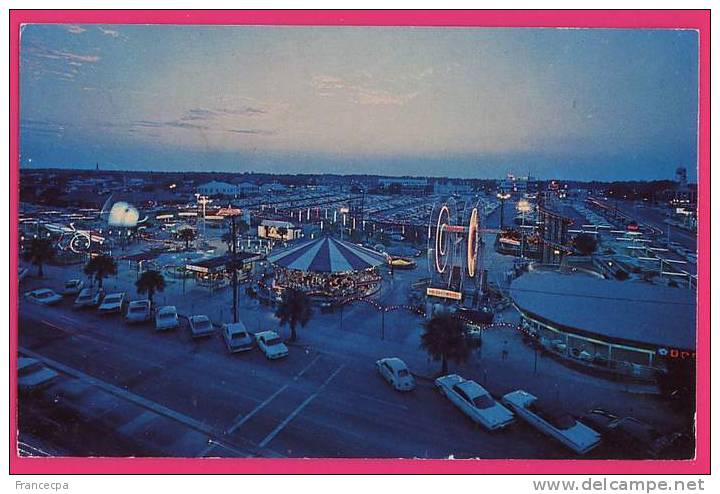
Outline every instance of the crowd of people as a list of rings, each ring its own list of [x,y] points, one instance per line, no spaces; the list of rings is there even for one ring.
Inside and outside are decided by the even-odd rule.
[[[275,269],[275,286],[283,288],[293,288],[301,290],[310,295],[325,296],[335,300],[342,300],[350,297],[363,296],[373,292],[383,280],[377,269],[370,269],[340,273],[332,273],[310,272],[295,270]]]

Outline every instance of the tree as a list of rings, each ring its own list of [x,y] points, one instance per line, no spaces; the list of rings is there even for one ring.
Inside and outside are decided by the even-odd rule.
[[[90,259],[83,269],[86,275],[94,277],[94,279],[98,281],[98,285],[101,289],[103,285],[103,279],[109,276],[117,274],[117,264],[113,257],[108,255],[102,254]]]
[[[297,340],[296,328],[299,323],[303,328],[313,315],[312,307],[309,298],[304,292],[294,289],[287,289],[283,295],[282,299],[274,315],[280,320],[280,326],[289,325],[291,332],[290,340],[293,341]]]
[[[51,241],[45,238],[33,238],[28,246],[23,253],[24,260],[31,263],[37,267],[38,276],[42,278],[44,276],[43,267],[46,263],[51,262],[55,257],[55,248],[52,244]]]
[[[421,337],[420,348],[424,349],[435,361],[442,361],[442,375],[447,374],[449,360],[453,361],[458,364],[465,362],[470,356],[472,348],[469,340],[466,336],[464,323],[450,314],[442,313],[434,316],[424,323],[424,332]]]
[[[189,248],[189,243],[197,238],[197,233],[195,229],[191,228],[183,228],[178,233],[178,238],[185,242],[185,249],[188,250]]]
[[[164,291],[165,285],[164,275],[156,270],[148,270],[143,273],[135,283],[138,294],[147,294],[149,300],[152,306],[154,293]]]
[[[581,255],[586,256],[593,254],[597,248],[597,239],[592,234],[582,233],[575,237],[574,246]]]

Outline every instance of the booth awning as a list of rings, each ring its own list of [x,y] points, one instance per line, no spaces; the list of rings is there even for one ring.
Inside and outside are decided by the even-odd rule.
[[[189,271],[192,271],[202,273],[215,273],[224,271],[226,266],[232,259],[232,254],[226,254],[226,255],[199,260],[191,263],[186,264],[185,268]],[[249,263],[260,259],[260,255],[254,253],[244,252],[239,252],[236,254],[238,262],[243,263]]]

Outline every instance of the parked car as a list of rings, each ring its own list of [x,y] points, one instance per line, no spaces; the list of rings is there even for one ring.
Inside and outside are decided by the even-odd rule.
[[[228,349],[231,353],[250,350],[254,347],[255,340],[251,334],[247,330],[245,326],[241,321],[237,323],[231,323],[223,324],[222,329],[222,335]]]
[[[258,346],[268,359],[272,360],[282,358],[288,356],[288,348],[280,339],[278,334],[273,331],[263,331],[255,335]]]
[[[120,313],[122,309],[123,304],[125,295],[123,292],[119,292],[106,295],[103,299],[102,302],[98,308],[98,312],[105,314],[116,313]]]
[[[161,331],[173,329],[179,327],[179,320],[175,306],[164,306],[157,309],[155,316],[155,330]]]
[[[79,294],[82,289],[84,285],[83,281],[79,279],[72,279],[65,282],[62,291],[62,295],[75,295]]]
[[[682,433],[663,434],[648,424],[632,417],[620,417],[602,409],[592,409],[582,417],[583,421],[602,433],[605,441],[612,447],[622,452],[625,457],[643,459],[656,459],[666,457],[668,452],[682,437]]]
[[[515,421],[514,416],[512,412],[493,398],[490,393],[477,383],[471,380],[467,380],[457,374],[450,374],[436,379],[435,383],[440,392],[445,396],[458,408],[475,422],[490,430],[502,429]]]
[[[208,336],[214,333],[215,329],[212,323],[208,317],[204,315],[195,315],[189,317],[189,325],[192,337],[194,338],[199,337]]]
[[[100,288],[96,289],[92,288],[85,288],[81,290],[78,296],[75,300],[73,304],[74,308],[89,307],[94,307],[98,306],[105,295],[104,290]]]
[[[129,303],[125,317],[125,321],[129,323],[138,322],[144,322],[150,320],[152,316],[151,309],[151,305],[149,300],[136,300]]]
[[[401,359],[394,357],[389,357],[376,361],[376,366],[381,376],[395,389],[399,391],[409,391],[415,389],[415,381],[406,364]]]
[[[41,288],[26,293],[25,296],[30,300],[36,303],[44,305],[51,305],[56,304],[62,301],[62,296],[58,294],[52,290],[47,288]]]
[[[26,357],[20,357],[17,362],[18,368],[18,387],[20,391],[32,391],[46,387],[58,377],[57,372],[42,365],[40,361],[34,358]]]
[[[523,390],[517,390],[505,395],[501,400],[521,418],[543,433],[552,437],[579,454],[585,454],[594,448],[599,444],[601,437],[599,433],[577,420],[573,416],[561,411],[556,411],[547,406],[541,406],[535,396]]]

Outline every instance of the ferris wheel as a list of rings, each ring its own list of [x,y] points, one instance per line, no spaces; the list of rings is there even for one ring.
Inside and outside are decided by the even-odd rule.
[[[484,265],[482,242],[482,209],[478,200],[467,200],[460,204],[452,196],[435,204],[433,208],[428,226],[428,266],[433,286],[459,292],[477,290],[482,284]]]

